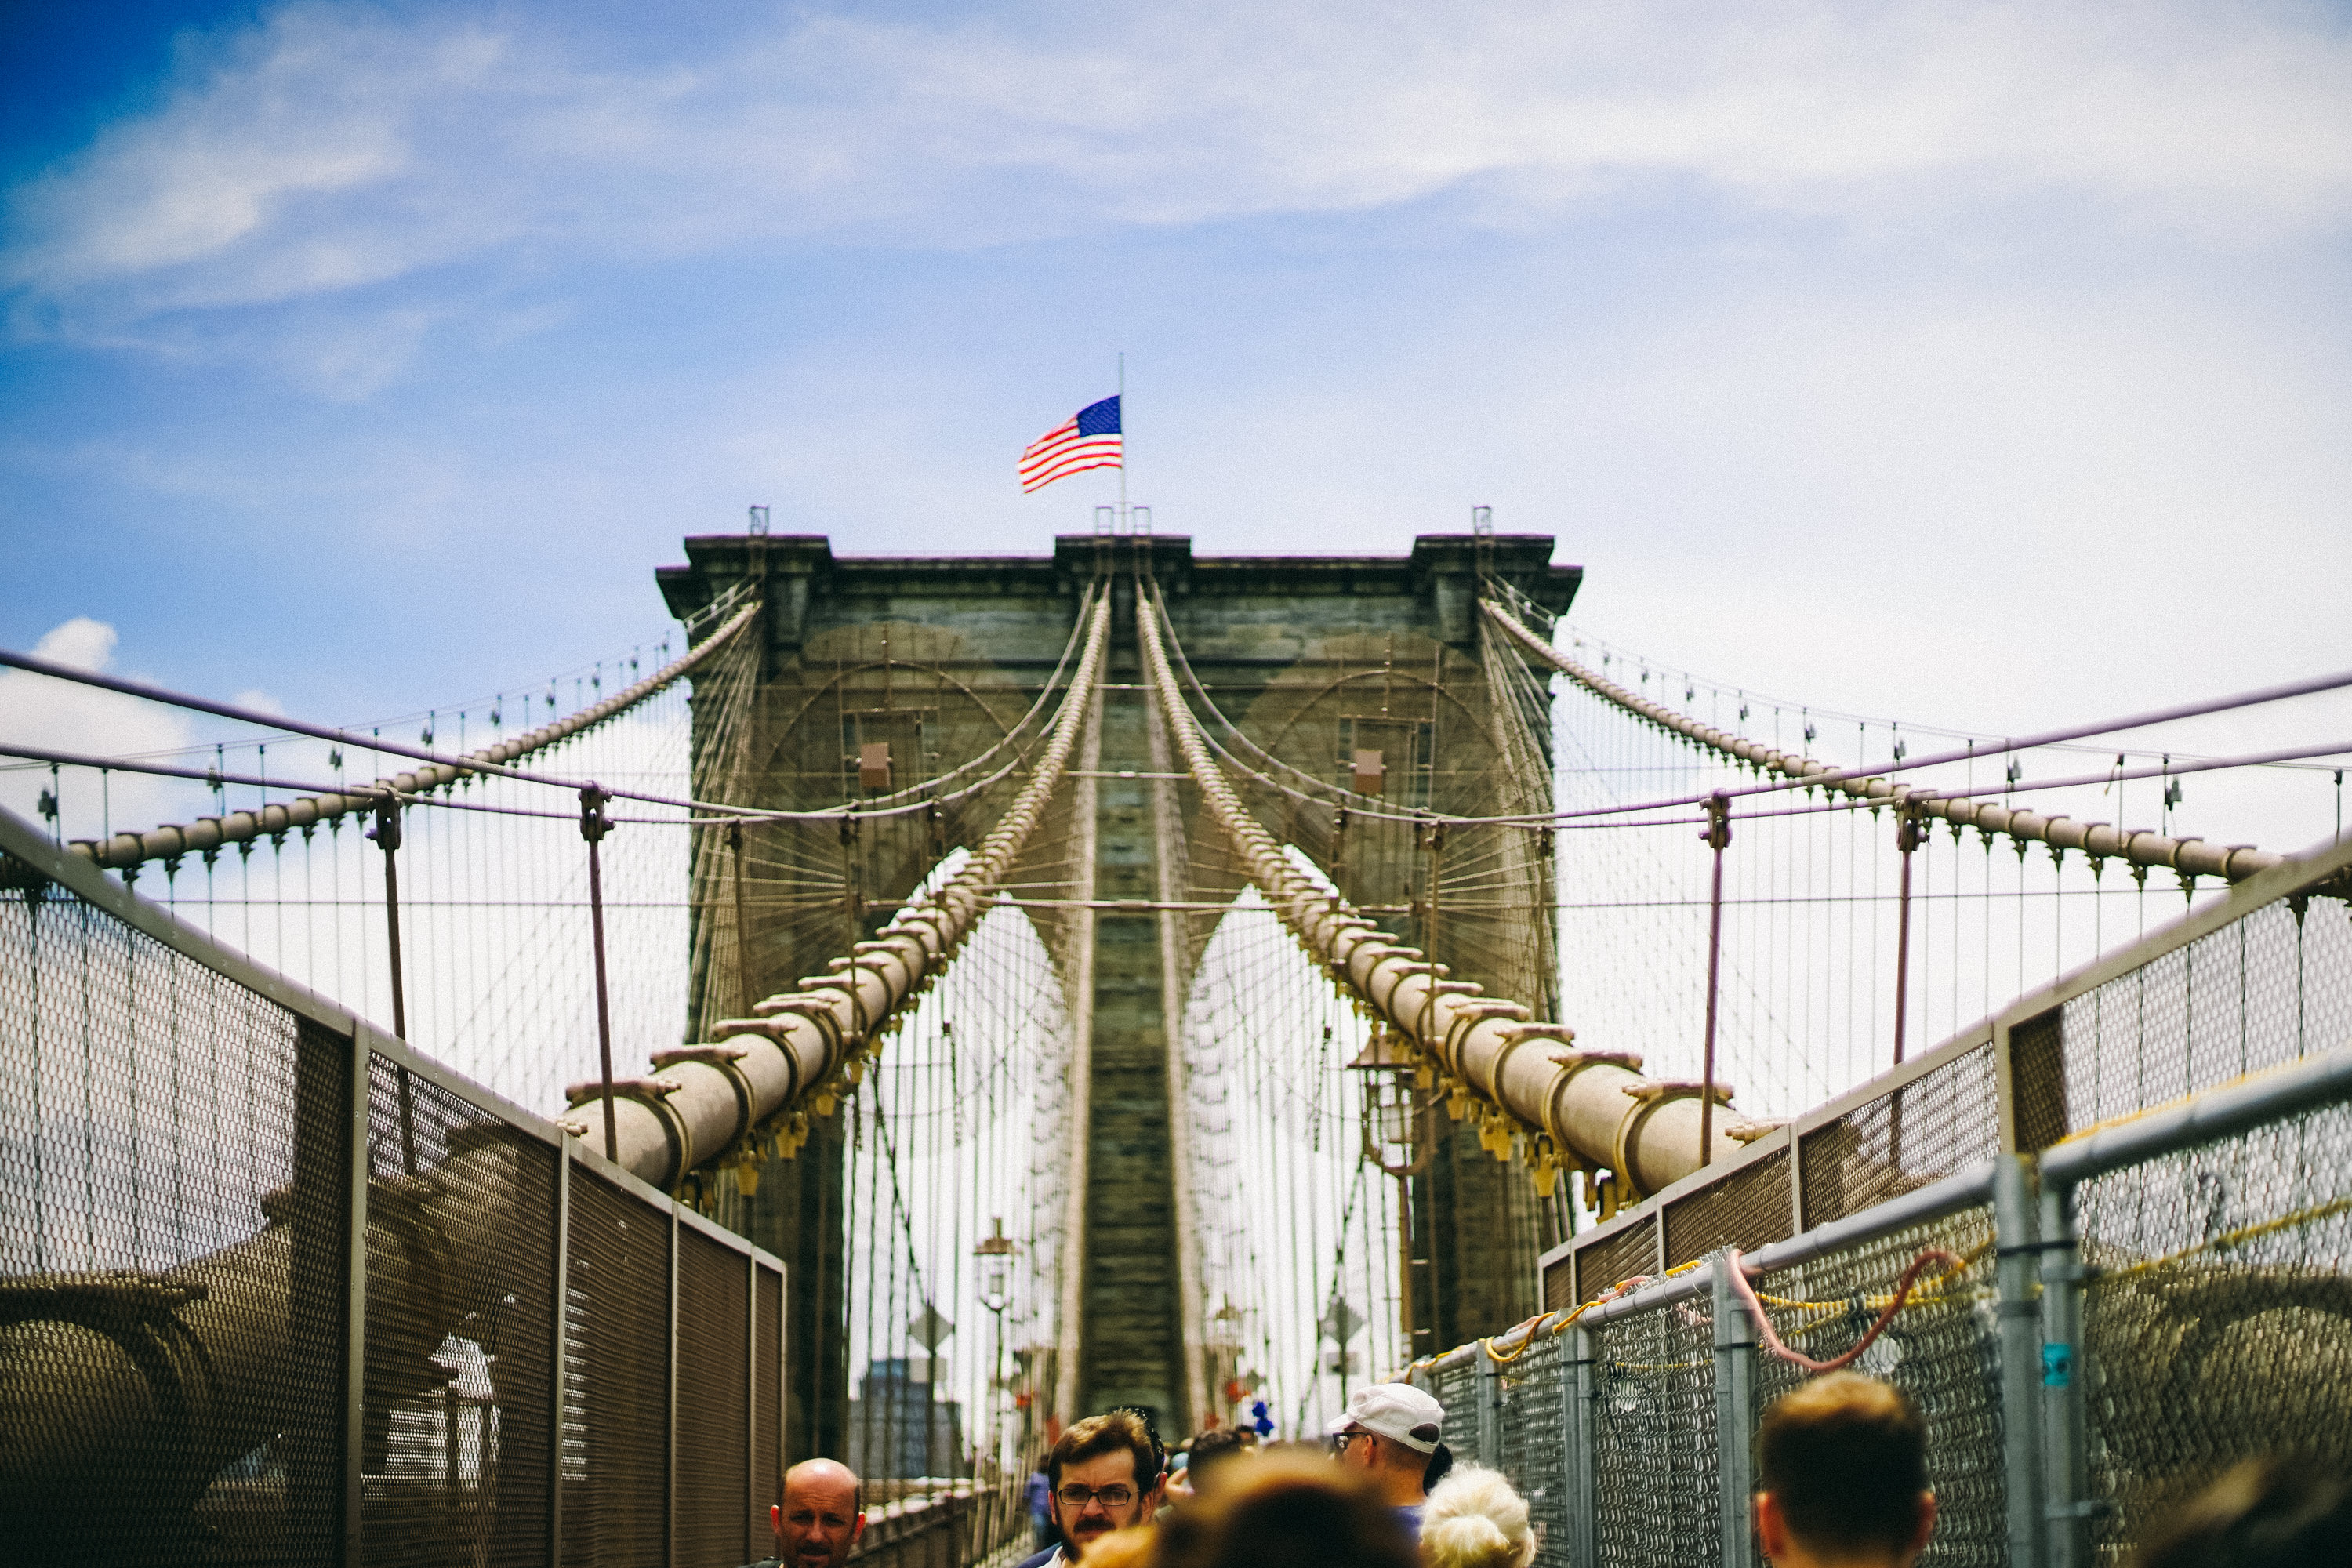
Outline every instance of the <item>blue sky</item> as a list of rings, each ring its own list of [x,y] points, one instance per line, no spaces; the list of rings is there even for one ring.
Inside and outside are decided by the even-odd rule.
[[[1129,353],[1133,494],[1202,551],[1394,552],[1484,505],[1588,567],[1584,623],[1664,659],[1829,706],[2002,731],[2352,665],[2341,589],[2352,563],[2351,28],[2341,6],[1820,4],[1681,5],[150,5],[15,9],[0,99],[6,229],[0,245],[0,642],[25,648],[79,616],[113,628],[113,668],[338,721],[364,721],[529,681],[660,635],[652,575],[687,533],[734,530],[750,502],[846,552],[1042,551],[1111,491],[1097,473],[1023,498],[1012,465],[1027,440],[1109,387],[1114,353]],[[2312,733],[2311,710],[2208,742]]]

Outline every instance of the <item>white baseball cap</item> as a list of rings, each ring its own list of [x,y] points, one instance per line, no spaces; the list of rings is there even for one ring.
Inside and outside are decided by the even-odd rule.
[[[1329,1423],[1326,1431],[1334,1436],[1357,1428],[1375,1433],[1421,1453],[1433,1453],[1441,1440],[1444,1411],[1439,1402],[1420,1389],[1402,1384],[1382,1384],[1362,1386],[1352,1394],[1345,1413]]]

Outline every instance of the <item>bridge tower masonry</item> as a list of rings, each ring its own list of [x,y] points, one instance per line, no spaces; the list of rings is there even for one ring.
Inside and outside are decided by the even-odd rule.
[[[991,742],[1045,689],[1091,583],[1106,579],[1114,596],[1114,634],[1096,732],[1058,838],[1092,847],[1091,865],[1060,868],[1095,900],[1167,901],[1239,890],[1202,886],[1219,831],[1188,785],[1142,775],[1180,771],[1151,700],[1136,634],[1138,577],[1156,585],[1194,676],[1250,739],[1291,763],[1344,785],[1351,747],[1383,749],[1394,801],[1442,810],[1499,764],[1476,645],[1481,571],[1558,615],[1573,600],[1581,569],[1552,565],[1549,536],[1426,535],[1391,557],[1195,557],[1189,538],[1060,537],[1049,556],[904,558],[837,556],[823,536],[688,538],[687,563],[656,574],[670,610],[683,619],[751,579],[765,604],[753,738],[727,781],[698,755],[697,788],[763,808],[813,808],[853,795],[862,747],[889,745],[894,789],[921,784]],[[1038,920],[1042,934],[1082,932],[1091,956],[1080,1311],[1075,1372],[1056,1368],[1069,1418],[1122,1403],[1150,1406],[1171,1439],[1205,1420],[1200,1323],[1206,1302],[1186,1302],[1181,1236],[1170,1053],[1200,942],[1160,912],[1106,910]],[[1438,1116],[1439,1143],[1410,1190],[1412,1316],[1418,1353],[1535,1310],[1539,1236],[1528,1181],[1480,1150],[1475,1128]],[[835,1116],[744,1199],[721,1185],[715,1215],[791,1265],[789,1441],[796,1455],[844,1451],[848,1380],[841,1193],[845,1142]],[[842,910],[751,920],[740,982],[699,968],[688,1036],[752,997],[787,989],[880,925],[947,843],[975,841],[989,822],[982,804],[929,826],[928,842],[878,831],[851,846],[793,828],[795,853],[842,857],[853,891]],[[1414,850],[1368,855],[1363,827],[1336,834],[1329,811],[1269,797],[1265,825],[1308,853],[1357,903],[1418,910]],[[1383,922],[1467,977],[1555,1016],[1549,963],[1534,994],[1528,969],[1498,973],[1475,920],[1447,920],[1441,905],[1434,930],[1421,912]],[[1090,800],[1092,835],[1074,817]],[[698,734],[710,706],[697,693]]]

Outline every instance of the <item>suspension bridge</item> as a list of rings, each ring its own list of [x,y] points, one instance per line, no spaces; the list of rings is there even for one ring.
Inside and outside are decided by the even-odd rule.
[[[1440,1394],[1456,1451],[1507,1469],[1536,1501],[1546,1563],[1751,1563],[1745,1431],[1803,1356],[1854,1356],[1911,1389],[1933,1427],[1940,1562],[2107,1562],[2227,1458],[2289,1444],[2343,1459],[2352,1425],[2352,844],[2340,830],[2342,739],[2209,757],[2135,750],[2134,731],[2341,689],[2342,674],[2012,737],[1958,733],[1774,700],[1687,675],[1577,632],[1578,569],[1485,524],[1387,558],[1196,557],[1183,538],[1096,533],[1031,558],[851,558],[814,536],[698,536],[659,578],[673,639],[551,681],[362,728],[305,723],[13,653],[16,671],[205,715],[223,737],[193,756],[0,747],[47,781],[40,818],[0,817],[0,1521],[37,1561],[738,1563],[761,1555],[780,1465],[837,1456],[869,1481],[867,1555],[961,1568],[1024,1537],[1018,1487],[1063,1424],[1116,1404],[1145,1407],[1170,1437],[1222,1423],[1308,1436],[1363,1379],[1410,1376]],[[2173,823],[2200,774],[2335,794],[2336,832],[2315,847],[2211,844]],[[209,811],[117,826],[110,789],[124,779],[173,780]]]

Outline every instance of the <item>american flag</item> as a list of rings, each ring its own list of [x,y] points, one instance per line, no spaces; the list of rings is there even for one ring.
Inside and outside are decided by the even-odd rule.
[[[1021,457],[1019,473],[1024,492],[1032,492],[1067,475],[1090,468],[1121,467],[1122,456],[1120,398],[1116,395],[1090,405],[1034,442]]]

